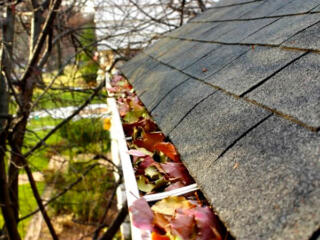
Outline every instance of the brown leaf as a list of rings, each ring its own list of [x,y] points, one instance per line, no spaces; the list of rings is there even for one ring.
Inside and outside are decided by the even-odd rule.
[[[163,142],[165,138],[165,137],[162,133],[158,132],[149,133],[147,132],[143,132],[142,137],[142,139],[137,139],[133,142],[136,146],[145,148],[149,151],[154,152],[155,150],[154,146],[158,143]]]
[[[185,198],[186,197],[180,196],[170,196],[156,203],[152,206],[152,210],[156,213],[173,216],[175,213],[176,209],[190,209],[194,207],[196,205],[190,204],[192,203]]]
[[[135,127],[142,127],[145,132],[151,132],[157,130],[157,126],[152,120],[148,119],[144,119],[133,123],[124,123],[123,126],[124,131],[127,136],[132,136],[133,132]]]
[[[177,163],[170,162],[166,163],[160,164],[163,170],[167,173],[169,177],[175,179],[179,179],[186,185],[187,185],[193,182],[193,181],[189,174],[187,170],[182,163]]]
[[[180,158],[178,153],[176,149],[173,144],[166,142],[159,142],[161,143],[157,143],[154,147],[154,149],[162,152],[168,157],[172,160],[177,162],[180,161]]]
[[[171,222],[170,227],[171,225],[171,230],[173,234],[178,236],[182,238],[182,240],[189,240],[194,232],[195,221],[193,216],[186,215],[182,213],[177,212],[174,218]]]

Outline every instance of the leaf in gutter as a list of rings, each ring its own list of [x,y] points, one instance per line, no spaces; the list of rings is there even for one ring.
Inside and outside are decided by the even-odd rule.
[[[181,181],[177,181],[179,182],[176,182],[170,185],[166,188],[165,189],[164,191],[169,191],[180,188],[185,186]]]
[[[171,216],[167,216],[156,212],[154,212],[154,220],[153,220],[155,225],[162,230],[168,232],[170,231],[170,223],[169,225],[171,218]]]
[[[151,179],[157,179],[161,178],[162,175],[159,172],[156,167],[152,166],[150,166],[146,168],[145,171],[145,175]]]
[[[136,121],[140,120],[140,119],[143,115],[145,111],[146,110],[136,111],[132,110],[128,112],[127,112],[124,117],[123,119],[127,122],[130,123],[136,122]]]
[[[127,115],[130,109],[128,104],[127,103],[119,102],[118,103],[119,109],[119,113],[121,117],[123,117]]]
[[[128,151],[128,154],[132,156],[139,157],[144,157],[148,156],[148,155],[141,151],[133,149],[132,149]]]
[[[172,234],[181,237],[182,240],[186,240],[193,239],[191,235],[195,235],[194,232],[195,223],[194,218],[193,216],[186,215],[182,213],[177,212],[170,224]]]
[[[179,196],[181,197],[175,196],[170,196],[156,203],[152,206],[152,210],[157,213],[174,216],[176,209],[189,209],[195,207],[195,205],[191,204],[185,197]]]
[[[161,235],[155,232],[152,232],[151,236],[151,240],[170,240],[170,237],[163,235]]]
[[[149,133],[145,132],[143,132],[142,137],[142,139],[137,139],[133,142],[136,146],[145,148],[149,151],[153,152],[155,149],[154,147],[156,144],[164,141],[165,137],[162,133],[158,132]]]
[[[129,209],[132,215],[133,225],[143,230],[148,230],[152,231],[153,229],[153,221],[154,215],[146,200],[144,198],[140,198],[135,201],[134,201],[132,205]]]
[[[209,207],[195,207],[197,208],[183,210],[183,213],[189,216],[193,216],[196,222],[197,228],[197,240],[208,240],[206,239],[222,240],[222,238],[220,234],[218,222],[216,218]]]
[[[138,178],[137,182],[138,188],[139,190],[143,192],[148,193],[152,192],[152,191],[156,186],[156,184],[153,184],[149,182],[148,178],[147,178],[142,175],[141,174]]]
[[[193,181],[188,173],[187,169],[186,169],[182,163],[177,163],[170,162],[166,163],[160,164],[163,170],[167,173],[170,178],[179,179],[186,185],[187,185],[193,182]]]
[[[125,123],[123,124],[123,128],[127,136],[132,136],[133,132],[133,129],[136,127],[141,127],[143,128],[145,132],[151,132],[157,130],[157,127],[155,123],[150,119],[145,119],[132,123]]]
[[[168,157],[172,160],[177,162],[180,161],[180,158],[178,153],[174,145],[170,143],[166,142],[159,142],[161,143],[157,143],[154,147],[154,149],[162,152]]]

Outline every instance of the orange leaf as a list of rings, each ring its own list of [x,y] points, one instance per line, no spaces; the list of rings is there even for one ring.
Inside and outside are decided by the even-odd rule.
[[[154,146],[158,143],[163,142],[163,141],[165,138],[165,137],[162,133],[158,132],[149,133],[145,132],[143,132],[142,137],[142,139],[136,139],[133,143],[139,147],[145,148],[149,151],[154,152],[155,150]]]
[[[154,149],[162,152],[168,157],[174,161],[179,162],[180,160],[179,155],[176,150],[176,149],[173,144],[165,142],[159,142],[161,143],[157,143],[154,147]]]
[[[157,232],[152,232],[152,236],[151,234],[152,238],[152,240],[169,240],[171,239],[167,236],[162,235],[155,233]]]

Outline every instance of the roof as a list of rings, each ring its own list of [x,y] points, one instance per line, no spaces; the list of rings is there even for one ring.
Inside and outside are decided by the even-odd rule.
[[[266,239],[315,239],[319,237],[320,215],[320,33],[320,0],[272,0],[248,1],[224,0],[177,30],[168,34],[124,65],[121,70],[133,85],[138,95],[162,130],[176,146],[186,166],[221,219],[237,239],[249,240]]]

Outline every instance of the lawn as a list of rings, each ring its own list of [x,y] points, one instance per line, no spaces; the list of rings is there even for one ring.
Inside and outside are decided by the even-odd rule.
[[[31,188],[29,184],[24,184],[19,186],[19,193],[20,213],[20,217],[22,217],[26,215],[37,208],[36,200],[35,199],[32,192]],[[28,228],[28,225],[31,219],[31,217],[20,222],[18,228],[21,236],[23,239],[25,235]],[[37,183],[37,187],[41,195],[43,191],[45,186],[46,185],[42,182],[38,182],[40,183]],[[0,226],[2,227],[4,223],[4,222],[3,218],[1,213],[0,218]]]

